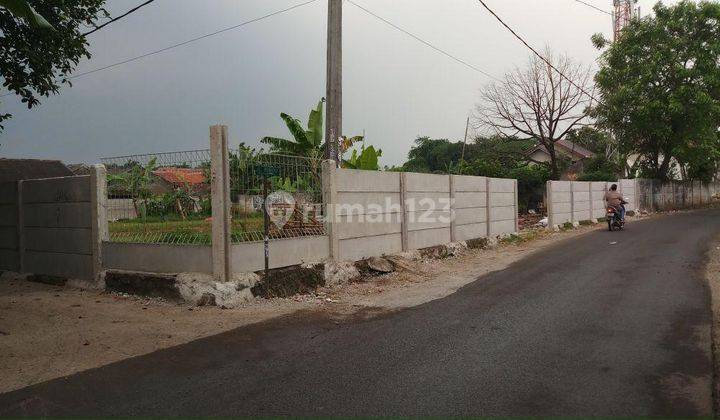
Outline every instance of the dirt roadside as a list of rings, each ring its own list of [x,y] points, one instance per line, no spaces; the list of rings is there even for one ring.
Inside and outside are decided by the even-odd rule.
[[[553,244],[604,227],[596,224],[565,232],[536,232],[531,241],[506,244],[491,250],[466,250],[458,256],[444,260],[420,261],[411,264],[407,270],[332,289],[323,288],[313,295],[298,296],[291,299],[256,300],[239,308],[225,310],[215,307],[198,307],[99,291],[91,291],[51,286],[0,277],[0,393],[5,392],[172,346],[183,344],[197,339],[302,310],[321,311],[334,316],[343,317],[363,310],[374,309],[381,312],[414,306],[446,296],[483,275],[506,267],[516,261]]]
[[[711,293],[711,304],[713,316],[712,333],[712,348],[714,372],[713,373],[713,406],[716,418],[720,412],[720,236],[711,245],[708,251],[707,259],[707,263],[705,267],[705,276]]]

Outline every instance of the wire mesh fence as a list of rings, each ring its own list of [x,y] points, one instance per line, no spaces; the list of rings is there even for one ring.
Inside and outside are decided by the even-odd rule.
[[[321,160],[301,157],[272,154],[258,154],[248,149],[241,148],[230,152],[230,184],[232,207],[232,243],[247,242],[263,240],[265,231],[264,211],[268,210],[267,230],[270,239],[276,239],[323,235],[325,231],[322,221],[323,205],[322,207]]]
[[[211,221],[210,150],[189,151],[137,155],[103,158],[102,163],[106,166],[108,175],[108,216],[110,240],[116,242],[184,244],[211,244]]]
[[[114,242],[142,243],[189,244],[208,245],[212,239],[212,201],[210,181],[210,150],[195,150],[190,151],[111,157],[101,159],[108,172],[108,216],[110,240]],[[230,185],[233,243],[263,241],[266,229],[271,240],[324,234],[321,177],[321,160],[299,157],[260,153],[244,147],[229,152]]]

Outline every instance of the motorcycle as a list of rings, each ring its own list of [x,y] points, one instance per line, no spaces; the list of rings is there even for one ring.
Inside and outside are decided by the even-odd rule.
[[[607,209],[606,219],[608,224],[608,230],[613,231],[614,229],[621,230],[623,229],[625,224],[625,220],[621,217],[621,213],[620,209],[612,206],[608,206]],[[625,203],[620,204],[624,205]]]

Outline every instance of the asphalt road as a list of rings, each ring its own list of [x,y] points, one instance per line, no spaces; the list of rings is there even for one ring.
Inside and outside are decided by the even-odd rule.
[[[452,295],[402,312],[336,322],[319,314],[301,314],[244,328],[31,387],[0,396],[0,414],[9,415],[540,415],[712,415],[711,393],[710,296],[702,275],[706,249],[720,229],[720,211],[712,210],[664,217],[630,224],[625,232],[598,231],[560,243],[498,272],[483,277]]]

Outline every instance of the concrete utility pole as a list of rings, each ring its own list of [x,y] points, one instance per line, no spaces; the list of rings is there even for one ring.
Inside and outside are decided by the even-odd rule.
[[[325,138],[326,142],[325,158],[340,162],[338,138],[342,135],[342,6],[343,0],[328,0],[327,50],[326,100],[327,101]]]

